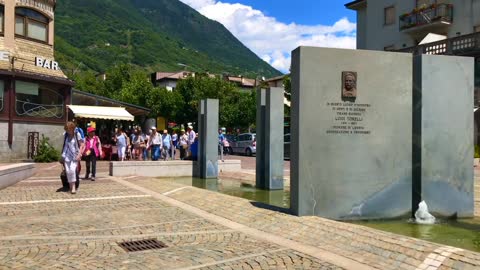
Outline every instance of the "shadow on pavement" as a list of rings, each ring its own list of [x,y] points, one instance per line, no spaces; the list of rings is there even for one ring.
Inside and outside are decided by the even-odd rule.
[[[288,208],[286,208],[275,206],[260,202],[255,202],[251,201],[250,203],[254,206],[260,208],[266,209],[269,210],[283,213],[287,214],[292,215],[292,213],[290,209]]]

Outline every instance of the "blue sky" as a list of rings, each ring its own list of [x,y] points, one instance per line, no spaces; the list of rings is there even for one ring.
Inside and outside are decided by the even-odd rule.
[[[344,4],[351,1],[345,0],[275,0],[224,0],[225,3],[239,3],[250,6],[263,12],[267,16],[275,17],[279,22],[289,23],[293,22],[298,24],[313,25],[321,24],[328,25],[332,25],[342,17],[347,17],[350,21],[355,22],[356,18],[355,12],[344,7]]]
[[[222,24],[246,46],[264,60],[277,69],[285,73],[289,72],[291,51],[300,45],[311,46],[345,48],[355,48],[356,26],[356,13],[347,9],[343,5],[349,1],[337,0],[217,0],[180,0],[198,11],[205,16]]]

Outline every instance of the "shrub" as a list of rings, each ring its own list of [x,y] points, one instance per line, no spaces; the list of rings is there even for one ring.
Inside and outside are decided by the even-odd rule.
[[[44,136],[42,133],[42,138],[39,145],[37,154],[34,158],[34,161],[43,163],[50,162],[58,161],[60,158],[60,154],[54,147],[49,144],[49,138]]]

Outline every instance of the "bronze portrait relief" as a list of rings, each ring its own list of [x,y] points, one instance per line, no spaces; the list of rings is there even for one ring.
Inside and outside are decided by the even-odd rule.
[[[357,86],[356,88],[357,82],[357,72],[349,71],[343,71],[342,74],[342,99],[346,99],[353,100],[357,97]]]

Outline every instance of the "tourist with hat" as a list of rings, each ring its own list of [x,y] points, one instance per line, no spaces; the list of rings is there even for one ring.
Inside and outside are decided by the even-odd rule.
[[[102,153],[101,141],[99,137],[95,135],[95,127],[87,127],[87,136],[85,142],[85,149],[83,153],[86,163],[86,174],[84,179],[89,179],[90,173],[91,173],[90,179],[95,182],[96,172],[96,163],[97,159],[101,157]]]
[[[162,138],[160,135],[157,131],[156,127],[152,127],[151,130],[152,132],[149,139],[148,143],[148,147],[151,148],[151,152],[152,160],[155,161],[159,159],[160,157],[160,151],[162,144]]]
[[[196,138],[196,134],[193,129],[193,127],[189,125],[187,128],[188,144],[187,156],[191,156],[192,154],[191,149],[192,151],[191,147],[194,143]]]
[[[188,138],[187,134],[186,134],[184,129],[181,129],[179,139],[178,139],[179,141],[180,157],[181,160],[184,160],[186,156],[186,152],[188,147]]]
[[[164,160],[166,160],[170,157],[170,153],[172,145],[173,145],[172,140],[170,134],[168,134],[168,130],[166,128],[163,132],[162,137],[162,156]]]

